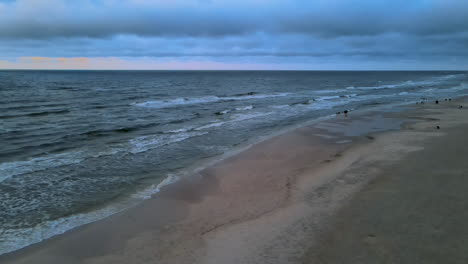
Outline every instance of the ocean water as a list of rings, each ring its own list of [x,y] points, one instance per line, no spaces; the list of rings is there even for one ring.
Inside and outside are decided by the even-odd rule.
[[[129,207],[154,194],[163,186],[184,176],[184,170],[202,161],[228,152],[235,147],[284,128],[312,120],[329,116],[344,109],[357,110],[386,105],[411,104],[424,98],[451,98],[468,94],[468,72],[357,72],[199,71],[0,71],[0,255],[67,231],[74,227],[97,220]]]

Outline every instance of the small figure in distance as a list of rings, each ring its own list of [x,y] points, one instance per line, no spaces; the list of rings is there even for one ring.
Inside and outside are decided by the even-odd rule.
[[[344,110],[343,112],[346,118],[348,115],[348,110]]]
[[[440,126],[436,126],[436,129],[440,129]]]
[[[340,110],[339,112],[336,112],[336,115],[340,115],[341,114]]]
[[[453,99],[449,98],[449,102],[450,101]]]
[[[434,102],[437,104],[440,102],[437,100]]]
[[[445,97],[444,101],[448,101],[447,97],[446,99]]]
[[[460,109],[463,108],[462,104],[461,106],[460,104],[458,108]]]

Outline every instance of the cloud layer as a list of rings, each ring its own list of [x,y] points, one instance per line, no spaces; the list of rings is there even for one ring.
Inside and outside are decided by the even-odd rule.
[[[312,65],[328,64],[345,65],[383,65],[391,63],[416,68],[429,65],[433,68],[468,68],[468,2],[464,0],[426,0],[402,1],[364,0],[360,1],[332,0],[305,1],[301,0],[279,0],[275,1],[259,0],[155,0],[84,0],[80,1],[64,0],[10,0],[0,2],[0,59],[11,61],[15,58],[32,56],[55,57],[90,57],[153,58],[157,60],[193,60],[223,63],[254,63]]]

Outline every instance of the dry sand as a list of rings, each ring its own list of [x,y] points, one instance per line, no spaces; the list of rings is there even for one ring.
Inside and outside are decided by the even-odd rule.
[[[467,220],[468,198],[464,191],[468,189],[467,171],[468,137],[465,132],[468,127],[467,111],[457,108],[457,102],[436,104],[430,103],[401,112],[389,113],[375,112],[359,114],[352,113],[348,118],[341,117],[298,129],[262,142],[195,175],[164,189],[153,198],[136,207],[98,222],[84,226],[25,249],[0,257],[0,263],[235,263],[439,263],[445,258],[447,263],[466,263],[468,228]]]

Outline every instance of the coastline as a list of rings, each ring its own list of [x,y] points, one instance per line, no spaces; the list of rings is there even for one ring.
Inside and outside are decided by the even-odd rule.
[[[456,109],[456,101],[449,104],[436,105],[429,104],[412,108],[404,112],[391,113],[373,112],[358,114],[353,113],[347,118],[340,117],[295,129],[265,140],[243,151],[200,171],[198,176],[188,177],[161,190],[158,195],[137,206],[97,222],[86,225],[32,246],[0,257],[1,263],[145,263],[149,262],[166,263],[239,263],[268,262],[277,263],[297,262],[326,229],[326,222],[356,193],[380,173],[379,168],[388,164],[398,162],[406,154],[421,150],[429,143],[424,140],[434,137],[445,136],[443,132],[435,130],[433,116],[444,115],[442,128],[456,126],[460,121],[460,110]],[[445,112],[441,114],[427,112],[436,110]],[[452,119],[445,117],[452,115]]]

